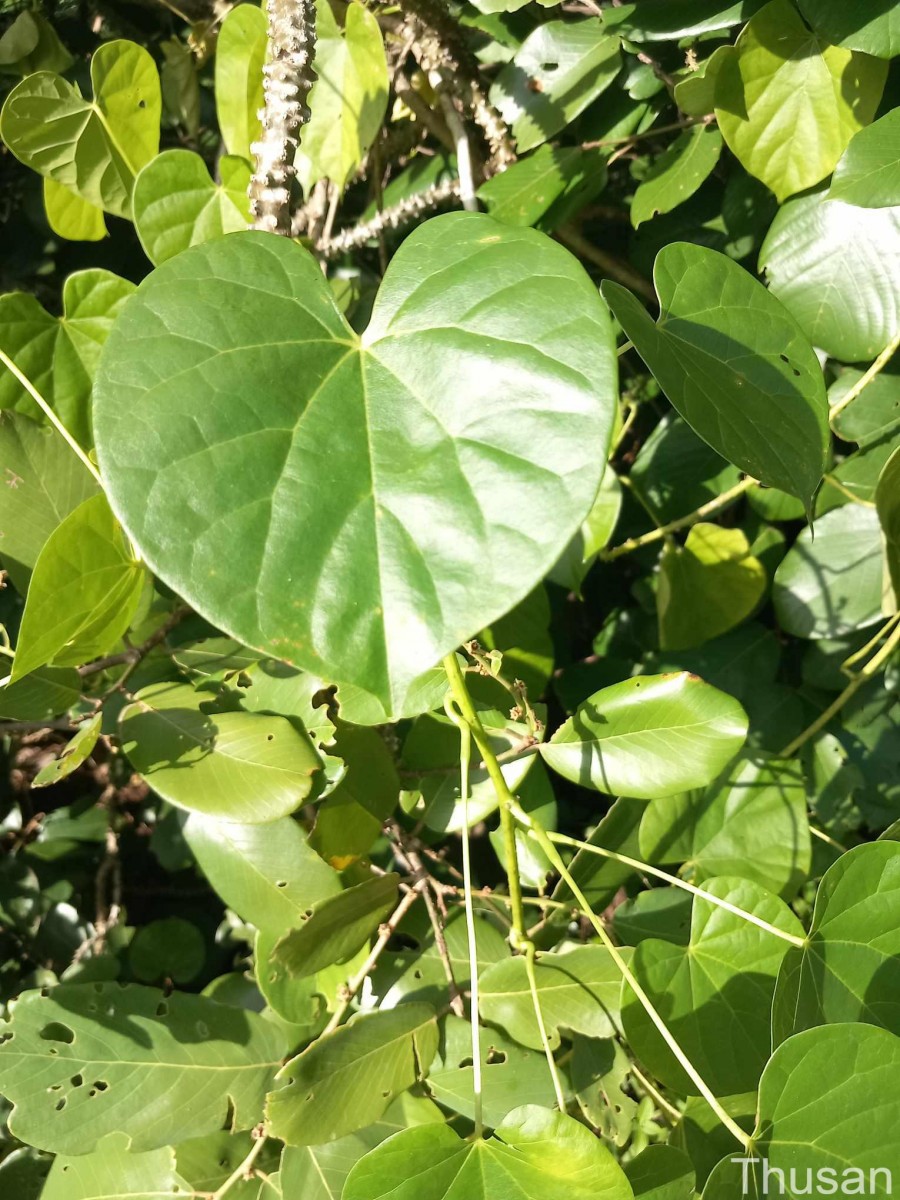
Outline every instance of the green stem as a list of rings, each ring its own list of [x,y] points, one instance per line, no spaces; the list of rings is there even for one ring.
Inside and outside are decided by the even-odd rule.
[[[893,627],[892,631],[882,647],[864,667],[856,674],[836,699],[822,712],[818,718],[781,751],[779,757],[790,758],[808,741],[822,731],[855,694],[887,661],[891,655],[900,645],[900,625],[895,615],[880,632],[880,636]]]
[[[498,761],[470,696],[456,654],[452,653],[444,658],[443,665],[448,678],[451,693],[461,716],[469,728],[492,783],[500,805],[500,816],[511,904],[511,917],[514,942],[519,943],[524,942],[525,921],[521,885],[519,877],[515,825],[509,806],[515,803],[515,799],[507,784]]]
[[[545,835],[555,843],[571,846],[621,863],[639,872],[653,876],[683,890],[731,913],[773,935],[798,947],[806,946],[806,939],[782,930],[751,913],[701,888],[651,865],[609,849],[562,834],[549,832]],[[517,806],[513,811],[513,816],[527,825],[527,815]],[[530,830],[531,837],[537,836]]]
[[[635,994],[678,1062],[721,1122],[743,1147],[749,1149],[752,1141],[724,1108],[675,1038],[629,967],[564,863],[556,847],[538,822],[522,813],[526,825],[535,835],[545,854],[571,891],[605,947],[623,978]]]
[[[0,349],[0,362],[10,371],[39,407],[48,420],[86,467],[98,484],[102,485],[99,472],[87,455],[66,428],[46,400],[27,377],[4,351]]]
[[[750,477],[746,477],[740,482],[690,513],[637,537],[629,539],[625,542],[609,550],[601,552],[599,556],[602,561],[611,561],[664,538],[673,533],[690,526],[714,514],[757,485],[758,481]]]
[[[545,1054],[555,1093],[558,1106],[561,1112],[565,1112],[567,1107],[558,1069],[547,1034],[540,1001],[535,968],[535,948],[533,943],[529,941],[525,947],[525,966],[541,1043]]]

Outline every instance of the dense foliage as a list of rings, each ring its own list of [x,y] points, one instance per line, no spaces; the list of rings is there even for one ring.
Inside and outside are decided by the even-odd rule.
[[[890,1194],[900,1170],[900,378],[900,8],[893,0],[452,0],[243,3],[5,2],[0,52],[4,256],[0,268],[0,815],[5,853],[0,863],[0,1192],[14,1200],[694,1200],[762,1194],[780,1170],[786,1194]]]

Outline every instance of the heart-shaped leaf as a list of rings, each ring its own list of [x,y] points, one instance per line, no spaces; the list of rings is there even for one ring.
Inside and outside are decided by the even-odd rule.
[[[490,1140],[463,1141],[449,1126],[427,1125],[401,1132],[366,1155],[351,1171],[343,1192],[343,1200],[468,1200],[608,1200],[631,1200],[632,1188],[609,1150],[593,1133],[568,1115],[527,1105],[512,1111]]]
[[[231,1100],[234,1128],[248,1128],[256,1123],[263,1098],[286,1047],[277,1027],[254,1014],[216,1003],[204,997],[178,993],[167,997],[157,989],[106,983],[60,985],[46,993],[30,990],[17,1000],[0,1053],[0,1088],[14,1106],[9,1126],[23,1141],[57,1154],[87,1154],[111,1131],[128,1134],[132,1150],[150,1150],[221,1129]]]
[[[407,690],[422,671],[521,600],[549,570],[592,506],[605,462],[617,387],[609,316],[581,266],[562,248],[532,230],[512,229],[479,214],[450,214],[426,223],[408,238],[390,264],[364,336],[356,336],[338,311],[314,257],[285,239],[245,232],[186,251],[149,276],[118,322],[103,358],[95,395],[98,453],[113,505],[153,568],[208,619],[245,643],[375,694],[394,717],[402,713]],[[534,513],[523,535],[512,514]],[[242,562],[242,579],[224,566],[237,558]]]
[[[46,70],[26,77],[7,97],[0,115],[0,137],[22,163],[78,194],[85,201],[112,214],[130,219],[132,188],[136,174],[158,152],[161,103],[159,76],[152,56],[138,44],[121,40],[102,43],[91,58],[92,101],[84,98],[76,85]]]
[[[593,694],[540,750],[547,764],[570,781],[610,794],[642,798],[668,796],[710,783],[742,747],[747,733],[747,717],[737,700],[684,672],[626,680]]]
[[[135,183],[133,199],[133,216],[137,232],[146,253],[154,264],[159,264],[190,246],[246,228],[249,221],[248,187],[251,173],[249,165],[243,158],[223,156],[217,165],[221,183],[213,182],[201,157],[189,150],[175,149],[166,151],[154,159],[142,170]]]
[[[0,296],[0,346],[49,403],[71,434],[83,445],[90,445],[90,398],[93,379],[103,345],[114,322],[126,300],[136,289],[131,282],[103,269],[97,268],[73,273],[65,281],[62,296],[63,312],[60,317],[52,316],[33,295],[19,291]],[[36,417],[42,416],[33,400],[11,372],[4,370],[0,375],[0,408],[14,407]]]
[[[746,271],[724,255],[704,247],[675,242],[664,247],[656,257],[653,275],[661,307],[660,320],[655,324],[639,301],[622,286],[605,281],[602,291],[638,351],[681,416],[717,452],[756,479],[800,497],[808,509],[824,470],[829,437],[823,373],[813,350],[790,313]]]
[[[631,963],[634,975],[687,1055],[716,1095],[729,1095],[754,1089],[768,1057],[770,1044],[770,1012],[779,968],[791,943],[702,897],[694,896],[690,938],[687,947],[652,938],[640,941]],[[635,1055],[656,1077],[685,1095],[696,1090],[631,988],[623,988],[622,1017],[625,1035]],[[803,937],[803,927],[784,902],[754,882],[720,876],[704,885],[707,891],[794,937]]]

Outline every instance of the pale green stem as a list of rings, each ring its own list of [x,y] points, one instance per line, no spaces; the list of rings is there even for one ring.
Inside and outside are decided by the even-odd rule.
[[[821,714],[818,718],[781,751],[779,757],[786,758],[792,757],[808,741],[822,731],[855,694],[887,661],[900,644],[900,625],[895,624],[898,618],[892,617],[886,628],[895,626],[882,647],[865,666],[856,673],[842,692]]]
[[[97,482],[102,485],[98,470],[84,451],[62,423],[49,404],[28,378],[5,352],[0,348],[0,361],[14,376],[35,402],[56,430],[86,467]]]
[[[877,375],[881,373],[900,345],[900,330],[878,356],[867,370],[842,398],[831,407],[829,414],[829,423],[833,424],[834,419],[851,404]]]
[[[535,967],[535,948],[532,942],[527,942],[524,953],[526,972],[530,988],[533,1006],[541,1042],[546,1058],[554,1089],[558,1106],[561,1112],[566,1112],[566,1102],[557,1066],[546,1030],[538,989]]]
[[[746,492],[758,485],[758,481],[750,477],[746,477],[740,482],[690,513],[644,534],[603,552],[599,556],[602,561],[611,561],[662,539],[675,532],[693,525],[716,513]]]
[[[457,726],[460,736],[460,787],[462,810],[462,861],[464,894],[470,975],[470,1016],[473,1069],[474,1122],[476,1140],[483,1136],[483,1088],[480,1043],[479,987],[478,980],[479,967],[473,901],[469,824],[469,772],[471,756],[471,728],[462,715],[453,710],[454,699],[449,693],[445,702],[445,712]]]
[[[782,930],[751,913],[677,876],[668,873],[654,866],[620,853],[591,843],[553,832],[547,832],[546,836],[555,843],[567,845],[619,862],[641,873],[653,876],[723,909],[773,935],[798,947],[806,946],[806,939]],[[519,820],[525,819],[523,823],[527,823],[527,817],[521,809],[513,809],[513,815]]]
[[[534,833],[545,854],[573,894],[622,976],[634,993],[678,1062],[717,1117],[742,1146],[749,1149],[752,1141],[724,1108],[669,1029],[621,954],[564,863],[554,844],[538,822],[522,813],[526,824]]]

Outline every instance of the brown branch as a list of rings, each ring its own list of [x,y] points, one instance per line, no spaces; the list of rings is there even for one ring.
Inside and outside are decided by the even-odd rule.
[[[604,274],[637,292],[654,305],[658,304],[654,286],[629,264],[592,243],[571,225],[565,225],[556,230],[554,236],[566,245],[578,255],[599,268]]]

